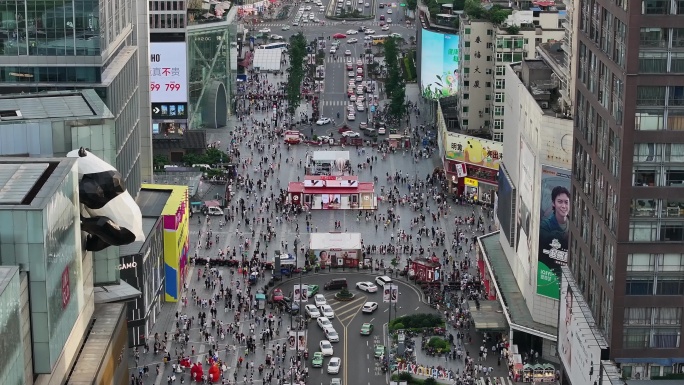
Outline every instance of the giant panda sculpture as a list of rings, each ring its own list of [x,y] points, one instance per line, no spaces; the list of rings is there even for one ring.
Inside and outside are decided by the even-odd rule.
[[[85,149],[81,148],[67,153],[67,157],[77,158],[77,162],[79,177],[79,197],[81,205],[81,229],[88,234],[85,243],[85,249],[89,251],[99,251],[113,245],[117,246],[129,244],[135,241],[141,241],[145,239],[142,227],[142,215],[139,207],[133,198],[125,189],[122,175],[113,167]]]

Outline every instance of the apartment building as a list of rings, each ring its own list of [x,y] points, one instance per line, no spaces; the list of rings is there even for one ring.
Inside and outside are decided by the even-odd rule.
[[[486,19],[474,19],[465,13],[461,14],[461,21],[459,29],[462,62],[460,67],[459,88],[461,93],[458,119],[462,130],[491,135],[495,141],[503,141],[505,125],[505,68],[506,64],[537,57],[536,48],[541,43],[552,41],[561,41],[565,35],[563,23],[566,15],[563,4],[543,7],[532,5],[531,9],[521,10],[515,6],[505,22],[497,25]]]

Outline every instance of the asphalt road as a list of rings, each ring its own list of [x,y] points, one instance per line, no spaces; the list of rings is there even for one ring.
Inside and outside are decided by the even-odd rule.
[[[342,366],[339,375],[327,374],[326,367],[331,357],[326,357],[322,368],[312,368],[310,362],[314,352],[319,351],[319,342],[327,337],[314,320],[310,321],[307,334],[309,361],[310,385],[329,384],[331,379],[337,377],[341,378],[343,385],[375,384],[386,381],[386,374],[382,372],[378,359],[374,358],[374,345],[387,345],[386,325],[389,319],[416,313],[430,313],[435,311],[421,301],[421,292],[414,287],[409,285],[401,278],[394,280],[399,287],[399,301],[390,311],[389,304],[383,303],[381,290],[375,293],[367,293],[356,289],[356,283],[364,281],[373,281],[379,275],[352,270],[347,272],[336,271],[302,275],[301,284],[318,285],[320,289],[319,294],[323,294],[335,313],[335,317],[332,322],[340,337],[340,342],[333,344],[334,356],[342,358]],[[324,284],[334,278],[347,278],[350,291],[356,296],[350,301],[338,301],[333,297],[338,290],[327,291],[323,289]],[[286,293],[292,293],[295,285],[300,283],[299,276],[276,285]],[[363,314],[361,309],[365,302],[378,302],[378,308],[373,314]],[[370,336],[362,336],[360,332],[362,324],[368,322],[374,325],[374,330]],[[310,298],[308,303],[313,304],[314,299]]]

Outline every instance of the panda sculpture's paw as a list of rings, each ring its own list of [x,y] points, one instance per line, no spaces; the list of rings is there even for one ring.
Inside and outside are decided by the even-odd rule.
[[[81,216],[81,229],[90,235],[86,241],[86,250],[93,251],[98,251],[103,249],[110,245],[119,246],[129,244],[135,241],[136,237],[134,233],[129,230],[114,223],[110,218],[103,216],[88,218]]]

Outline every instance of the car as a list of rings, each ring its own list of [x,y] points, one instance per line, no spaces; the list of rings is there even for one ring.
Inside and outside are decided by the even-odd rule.
[[[392,23],[392,19],[389,17],[386,19],[387,23]]]
[[[330,327],[323,330],[325,334],[327,339],[331,342],[340,342],[339,335],[334,328]]]
[[[356,71],[358,75],[359,73],[360,75],[363,74],[363,69],[362,67],[358,67]]]
[[[307,284],[307,298],[311,298],[316,294],[319,292],[319,285],[311,284]]]
[[[384,21],[385,20],[385,16],[384,15],[380,15],[379,19],[380,21]]]
[[[270,34],[270,39],[275,40],[282,40],[284,39],[283,36],[279,35],[272,34],[271,36]]]
[[[351,50],[345,50],[345,56],[350,56],[351,54]]]
[[[349,113],[347,116],[347,120],[352,121],[356,120],[355,119],[355,114],[353,113]]]
[[[319,311],[322,315],[323,316],[330,319],[334,319],[335,315],[333,310],[331,306],[327,304],[324,304],[319,306]]]
[[[359,128],[363,130],[363,129],[367,129],[367,125],[368,126],[366,122],[361,122],[359,126]]]
[[[308,317],[313,318],[317,318],[321,317],[321,314],[315,305],[309,304],[305,306],[305,311]]]
[[[374,30],[370,29],[367,29],[363,32],[367,35],[372,35],[376,33]]]
[[[340,370],[341,364],[341,359],[338,357],[332,357],[329,362],[327,368],[327,373],[330,374],[338,374]]]
[[[319,307],[327,304],[327,300],[325,298],[322,294],[318,294],[314,296],[315,307]]]
[[[353,59],[351,57],[347,57],[346,60],[347,63],[353,63]]]
[[[332,35],[332,38],[337,39],[345,39],[347,36],[344,34],[340,33],[336,33]]]
[[[350,131],[351,129],[351,128],[345,125],[341,127],[338,130],[339,133],[342,133],[346,131]]]
[[[332,323],[330,321],[327,317],[318,317],[317,319],[317,323],[320,328],[324,330],[327,328],[332,327]]]
[[[330,385],[341,385],[341,379],[339,378],[335,378],[331,379]]]
[[[359,13],[363,13],[363,8],[359,7],[356,9]]]
[[[379,4],[379,9],[383,9],[384,8],[384,4],[382,3]]]
[[[333,347],[329,340],[321,340],[319,343],[320,352],[321,352],[323,356],[332,356],[333,354]]]
[[[386,12],[388,14],[392,14],[392,12],[393,12],[391,8],[388,8]]]
[[[324,135],[320,135],[322,136],[317,136],[319,142],[324,143],[334,143],[334,139],[332,137]]]
[[[285,31],[290,30],[290,26],[286,25],[285,25],[280,29],[283,31]]]
[[[351,95],[349,99],[351,102],[355,102],[357,99],[356,95]]]
[[[357,81],[355,82],[359,82],[363,81],[363,77],[361,76],[356,76],[355,80]]]
[[[370,7],[370,3],[367,2],[363,5],[366,7]]]
[[[363,61],[361,59],[357,59],[356,62],[356,66],[359,67],[363,66]]]
[[[356,289],[361,290],[369,293],[373,293],[377,292],[378,289],[376,285],[371,282],[367,281],[363,281],[356,284]]]
[[[298,21],[294,21],[292,24],[292,26],[299,26],[299,25]]]
[[[393,33],[389,35],[390,37],[397,38],[402,38],[402,35],[399,33]]]
[[[363,323],[361,327],[360,334],[363,335],[369,335],[372,333],[373,329],[373,324],[371,323]]]
[[[331,47],[329,52],[331,53],[329,54],[335,54],[337,50],[337,49],[334,45],[333,47]]]
[[[307,11],[311,11],[312,9],[312,7],[310,6],[306,6],[304,9]]]
[[[381,345],[375,345],[374,350],[374,357],[377,358],[384,356],[385,352],[385,346]]]
[[[350,35],[354,35],[358,34],[358,31],[356,30],[351,29],[347,31],[347,34]]]
[[[350,38],[352,39],[348,39],[347,42],[349,44],[357,43],[358,41],[358,39],[354,38]]]
[[[373,40],[372,39],[372,37],[370,36],[364,36],[364,40],[367,41]]]
[[[364,131],[366,135],[373,138],[378,136],[377,131],[373,128],[366,128]]]
[[[348,76],[351,78],[355,78],[356,75],[355,75],[354,71],[348,71]]]
[[[386,134],[386,130],[385,127],[379,127],[378,130],[378,134],[380,135],[384,135]]]
[[[357,95],[357,102],[360,101],[364,101],[365,99],[363,95],[359,95],[358,97]]]
[[[390,29],[391,28],[387,25],[385,25],[381,27],[381,30],[384,31],[389,31]]]
[[[363,88],[357,88],[356,92],[358,96],[359,95],[363,95],[364,91]]]
[[[300,311],[299,306],[296,302],[293,302],[290,298],[286,297],[283,297],[283,299],[279,301],[276,302],[276,305],[280,307],[284,311],[291,314],[296,314]]]
[[[347,6],[351,6],[351,1],[347,0],[349,1],[346,1],[345,5]]]
[[[347,110],[349,114],[355,114],[355,109],[354,104],[350,104],[348,105],[347,106]]]
[[[309,16],[309,20],[316,22],[319,22],[315,20],[315,17],[313,13],[312,12]]]
[[[386,276],[380,276],[375,278],[375,281],[378,286],[384,287],[384,285],[393,283],[392,282],[392,280],[390,277]]]
[[[358,132],[352,131],[346,131],[341,135],[344,137],[349,137],[351,138],[360,137],[360,135]]]
[[[316,123],[316,125],[320,126],[325,125],[331,123],[331,118],[325,117],[321,117]]]
[[[279,288],[275,288],[272,295],[272,300],[273,302],[277,302],[283,300],[284,296],[282,290]]]
[[[323,366],[324,358],[324,354],[321,352],[316,352],[313,354],[312,363],[312,367],[316,368],[320,368]]]
[[[365,106],[361,103],[357,103],[356,106],[358,112],[362,112],[365,111]]]
[[[373,313],[376,309],[377,311],[378,306],[377,302],[367,302],[363,305],[362,310],[363,313],[369,313],[367,314]],[[320,317],[319,320],[321,319]]]
[[[269,34],[271,33],[271,29],[269,28],[264,28],[257,31],[260,33],[265,34]]]

